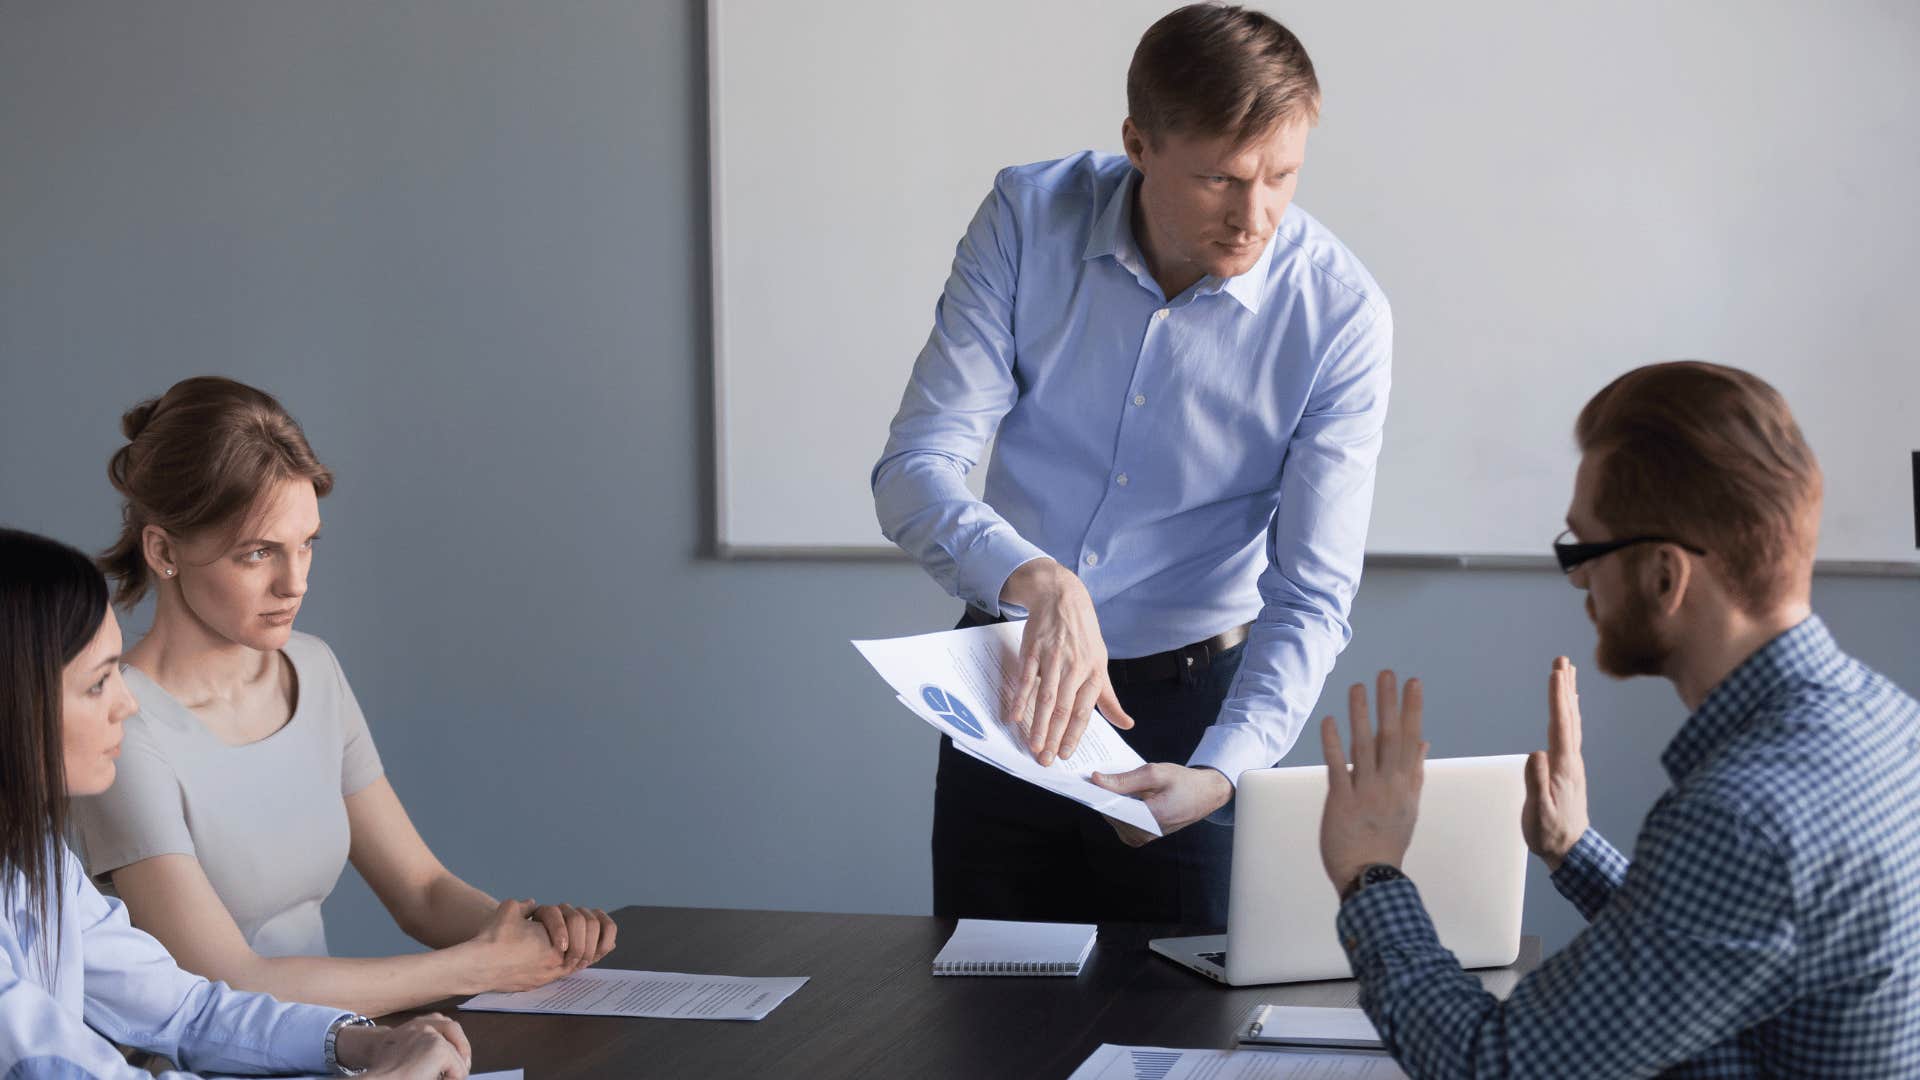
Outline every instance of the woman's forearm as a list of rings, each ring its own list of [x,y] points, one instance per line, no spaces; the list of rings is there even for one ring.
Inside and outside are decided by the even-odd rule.
[[[373,958],[298,957],[256,958],[226,981],[237,989],[265,992],[283,1001],[323,1005],[374,1017],[420,1006],[449,997],[485,991],[475,957],[465,948],[447,948],[425,953]]]
[[[396,912],[396,920],[407,934],[430,948],[443,949],[468,941],[479,933],[498,906],[498,901],[450,873],[444,873],[424,888],[418,909],[409,913],[403,918]]]

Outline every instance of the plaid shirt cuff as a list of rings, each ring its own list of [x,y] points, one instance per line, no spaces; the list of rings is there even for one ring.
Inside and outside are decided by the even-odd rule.
[[[1342,905],[1336,920],[1340,941],[1347,954],[1355,976],[1364,982],[1384,976],[1381,953],[1389,948],[1442,948],[1417,889],[1410,880],[1402,879],[1367,886]]]
[[[1560,867],[1552,873],[1552,880],[1558,891],[1578,909],[1590,922],[1606,904],[1625,878],[1629,860],[1593,829],[1589,828],[1582,835],[1563,860]]]

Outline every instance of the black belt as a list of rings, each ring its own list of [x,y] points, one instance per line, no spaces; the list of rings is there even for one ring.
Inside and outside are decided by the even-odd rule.
[[[1173,681],[1188,682],[1209,669],[1214,657],[1243,643],[1249,634],[1251,622],[1228,629],[1210,638],[1173,649],[1141,657],[1108,660],[1109,680],[1115,687]],[[977,626],[1007,621],[1002,617],[992,616],[968,604],[961,627]]]

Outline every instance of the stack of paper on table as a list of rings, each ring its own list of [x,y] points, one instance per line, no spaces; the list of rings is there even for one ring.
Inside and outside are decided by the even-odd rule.
[[[1074,976],[1080,973],[1094,945],[1097,931],[1094,925],[961,919],[952,936],[932,963],[934,976],[965,975]]]
[[[1091,773],[1117,774],[1146,764],[1096,709],[1072,755],[1042,767],[1028,747],[1022,718],[1014,716],[1013,695],[1018,683],[1022,620],[900,638],[851,642],[896,692],[903,704],[929,724],[951,737],[956,748],[1000,770],[1157,836],[1163,833],[1144,801],[1105,790],[1089,780]]]

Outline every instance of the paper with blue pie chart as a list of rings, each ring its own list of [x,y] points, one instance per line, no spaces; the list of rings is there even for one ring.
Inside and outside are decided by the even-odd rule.
[[[986,731],[959,694],[941,687],[929,684],[921,687],[921,698],[935,716],[960,732],[976,739],[984,739]]]
[[[954,747],[1008,774],[1064,796],[1157,836],[1162,831],[1146,805],[1138,799],[1110,792],[1089,781],[1093,771],[1109,776],[1141,767],[1145,762],[1097,712],[1086,726],[1072,755],[1042,766],[1027,744],[1025,728],[1010,717],[1011,682],[1019,670],[1019,648],[1023,622],[1012,622],[898,638],[851,642],[894,690],[900,702],[927,724],[951,737]]]

